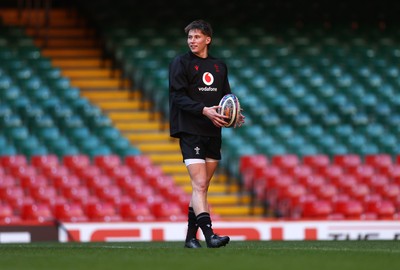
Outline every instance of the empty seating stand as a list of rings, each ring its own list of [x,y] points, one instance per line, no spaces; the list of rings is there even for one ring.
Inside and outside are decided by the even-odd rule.
[[[185,211],[190,199],[181,195],[185,194],[168,176],[162,174],[156,167],[152,170],[158,174],[144,174],[140,166],[145,166],[149,172],[154,165],[144,156],[130,156],[122,159],[117,155],[98,156],[92,161],[88,155],[69,155],[60,159],[55,155],[48,155],[36,155],[28,159],[23,155],[0,156],[0,222],[12,223],[11,222],[29,221],[46,222],[58,220],[62,222],[113,221],[181,221],[186,219]],[[176,189],[176,193],[169,192]]]
[[[264,205],[266,215],[290,219],[300,219],[305,218],[347,220],[355,219],[359,220],[398,219],[400,213],[398,169],[399,165],[398,161],[385,154],[368,155],[364,157],[353,154],[336,155],[331,159],[326,155],[305,156],[301,158],[289,154],[270,157],[256,155],[242,156],[240,170],[245,181],[244,190],[253,194],[254,201]]]

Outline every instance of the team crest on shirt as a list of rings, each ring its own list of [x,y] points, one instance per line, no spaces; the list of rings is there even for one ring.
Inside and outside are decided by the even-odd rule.
[[[213,75],[209,72],[205,72],[202,77],[203,83],[208,86],[212,85],[214,81],[214,79]]]

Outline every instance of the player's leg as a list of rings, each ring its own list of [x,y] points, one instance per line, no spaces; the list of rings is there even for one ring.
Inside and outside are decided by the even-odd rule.
[[[197,223],[197,219],[193,206],[193,201],[191,200],[189,205],[188,214],[188,226],[185,244],[186,247],[195,248],[200,247],[200,245],[197,239],[197,232],[199,227]],[[206,178],[209,184],[212,177],[213,176],[218,164],[218,160],[209,160],[211,161],[206,163]],[[205,205],[203,209],[198,211],[205,212],[209,212],[207,201],[205,199]],[[186,160],[186,164],[190,164],[193,165],[193,162],[196,162],[196,160]],[[197,160],[197,162],[203,163],[202,162],[202,161]],[[193,190],[197,189],[199,188],[194,188]]]
[[[198,185],[199,180],[196,180],[202,178],[201,173],[202,169],[199,169],[205,165],[204,160],[198,159],[186,159],[185,162],[191,179],[192,187],[192,195],[188,211],[188,228],[185,243],[185,247],[190,248],[197,248],[201,247],[201,246],[196,237],[199,226],[198,226],[196,213],[199,213],[196,211],[206,211],[203,209],[208,209],[208,205],[206,203],[206,199],[203,199],[201,195],[201,188],[199,183]]]

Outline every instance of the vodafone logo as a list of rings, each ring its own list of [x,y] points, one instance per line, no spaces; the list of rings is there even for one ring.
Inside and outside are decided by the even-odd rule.
[[[214,80],[214,79],[213,75],[209,72],[205,72],[202,77],[202,79],[205,85],[209,86],[213,84]]]

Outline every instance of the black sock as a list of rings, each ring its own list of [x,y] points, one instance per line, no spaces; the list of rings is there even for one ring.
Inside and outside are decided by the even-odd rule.
[[[199,227],[197,224],[197,220],[196,216],[192,207],[189,207],[188,212],[188,228],[187,232],[186,241],[188,241],[191,239],[196,238],[197,232]]]
[[[197,223],[198,225],[201,229],[205,237],[205,239],[208,239],[214,234],[212,228],[212,224],[210,216],[210,214],[206,212],[204,212],[197,215]]]

